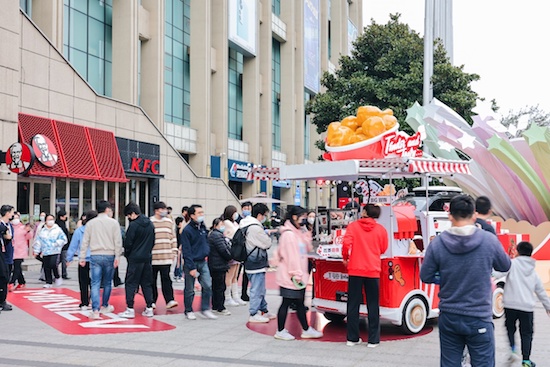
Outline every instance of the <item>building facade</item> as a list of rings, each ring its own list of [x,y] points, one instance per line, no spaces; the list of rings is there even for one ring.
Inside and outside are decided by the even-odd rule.
[[[112,200],[118,217],[123,223],[122,206],[130,200],[138,202],[147,214],[154,201],[162,200],[176,208],[198,202],[204,205],[209,216],[218,215],[226,204],[237,204],[237,199],[263,192],[291,203],[310,205],[305,183],[293,183],[256,181],[251,174],[253,166],[273,167],[316,160],[319,154],[313,143],[319,138],[305,113],[305,103],[321,90],[319,80],[324,70],[334,71],[340,56],[350,53],[351,43],[362,29],[362,1],[356,0],[68,0],[7,2],[0,15],[2,39],[0,58],[0,150],[4,153],[17,141],[32,145],[36,134],[46,135],[59,152],[59,166],[47,167],[37,159],[33,167],[23,174],[8,174],[4,164],[0,174],[1,203],[12,203],[25,214],[36,216],[39,211],[53,212],[64,207],[74,220],[101,198]]]

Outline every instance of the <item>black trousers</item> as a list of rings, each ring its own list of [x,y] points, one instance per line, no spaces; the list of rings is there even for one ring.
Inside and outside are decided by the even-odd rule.
[[[242,268],[242,275],[243,273],[242,282],[242,286],[241,299],[248,302],[249,300],[248,291],[247,293],[249,280],[245,272],[244,266],[245,265],[241,264],[239,269],[239,273],[240,273]]]
[[[11,276],[10,284],[15,284],[16,280],[19,285],[27,284],[23,275],[22,268],[23,259],[14,259],[13,270],[13,272]]]
[[[505,324],[511,348],[515,347],[515,342],[516,322],[519,321],[519,326],[521,341],[521,349],[523,357],[523,360],[529,360],[531,351],[533,335],[533,325],[534,313],[512,309],[505,308]]]
[[[55,254],[56,255],[51,255],[43,256],[43,260],[45,276],[47,285],[48,284],[53,284],[52,273],[53,271],[53,277],[56,279],[60,278],[59,277],[59,271],[57,265],[57,259],[59,255]]]
[[[157,286],[153,287],[151,282],[153,278],[153,270],[150,262],[141,263],[131,262],[129,260],[127,268],[125,282],[126,302],[128,308],[134,308],[134,298],[140,285],[146,302],[146,307],[150,308],[154,300],[153,290]]]
[[[369,278],[365,277],[349,276],[348,289],[347,318],[347,340],[355,342],[359,340],[359,309],[364,300],[362,291],[364,289],[366,296],[366,302],[368,313],[368,343],[377,344],[380,342],[380,327],[379,304],[379,278]]]
[[[278,327],[278,331],[282,331],[285,325],[289,306],[292,304],[296,305],[296,313],[303,330],[308,330],[309,327],[306,316],[306,309],[304,303],[304,296],[298,299],[294,298],[288,298],[284,297],[281,305],[278,311],[277,317]]]
[[[61,274],[63,279],[68,278],[67,273],[66,256],[67,250],[62,250],[61,254],[59,255],[58,256],[56,264],[56,266],[60,266],[58,265],[61,264],[61,268],[62,270]]]
[[[90,262],[86,261],[85,266],[78,265],[78,277],[79,285],[81,300],[80,306],[88,306],[90,299],[90,287],[91,283],[90,272]]]
[[[223,311],[225,308],[224,304],[225,302],[225,293],[226,287],[225,280],[227,271],[211,271],[212,285],[212,310]]]
[[[157,280],[159,272],[161,279],[161,286],[163,295],[166,303],[170,302],[174,299],[172,283],[170,276],[170,271],[171,265],[153,265],[152,268],[153,274],[152,278],[153,298],[153,302],[156,303],[158,298]]]
[[[2,254],[0,254],[0,306],[4,304],[6,302],[8,291],[8,284],[9,278],[8,265],[4,262]]]

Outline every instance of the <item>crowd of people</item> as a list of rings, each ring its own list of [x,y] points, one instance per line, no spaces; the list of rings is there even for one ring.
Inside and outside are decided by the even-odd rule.
[[[43,263],[44,288],[61,285],[74,258],[78,256],[78,277],[82,310],[90,310],[90,319],[99,319],[101,314],[114,313],[114,308],[109,302],[113,280],[122,255],[128,262],[125,279],[126,309],[118,314],[122,318],[135,318],[134,299],[140,288],[146,304],[142,312],[144,317],[153,317],[159,295],[157,285],[159,274],[162,294],[167,310],[178,307],[171,281],[184,282],[184,311],[186,319],[197,320],[196,311],[206,320],[232,315],[227,307],[248,306],[250,323],[267,323],[277,318],[276,340],[292,340],[296,339],[285,327],[289,308],[295,309],[302,329],[301,338],[321,338],[324,334],[309,325],[306,317],[305,292],[311,271],[307,257],[311,250],[316,212],[290,205],[284,219],[263,204],[242,203],[240,212],[231,204],[207,228],[204,208],[197,204],[183,207],[181,215],[174,220],[170,208],[163,202],[154,203],[154,216],[146,217],[136,203],[130,203],[123,209],[129,224],[124,237],[108,200],[97,202],[97,209],[84,214],[70,241],[66,225],[67,215],[62,209],[55,215],[42,213],[35,228],[21,222],[19,213],[10,205],[0,207],[0,312],[13,309],[7,301],[7,292],[25,287],[26,283],[21,267],[31,243],[34,255]],[[475,201],[467,195],[459,195],[450,200],[449,215],[452,226],[433,239],[426,251],[420,273],[422,282],[439,284],[439,329],[442,366],[464,365],[465,356],[473,366],[494,366],[495,343],[491,304],[491,275],[507,275],[504,297],[505,323],[509,339],[512,360],[521,358],[523,367],[536,366],[529,358],[533,334],[533,313],[536,295],[550,316],[550,301],[534,269],[533,246],[528,241],[517,244],[518,257],[510,261],[486,219],[492,214],[489,198],[481,197]],[[365,292],[368,312],[368,347],[376,347],[380,344],[379,297],[381,257],[388,247],[388,232],[377,220],[381,212],[379,205],[367,204],[361,209],[361,218],[349,225],[343,240],[342,256],[349,275],[347,311],[347,346],[361,345],[359,334],[359,308]],[[268,251],[272,244],[271,234],[278,237],[278,248],[274,255],[277,265],[276,278],[282,300],[276,313],[270,313],[266,299],[266,272],[270,266]],[[233,240],[244,235],[246,258],[238,260],[232,251]],[[200,310],[193,309],[196,283],[200,284],[201,294]],[[517,321],[520,326],[521,348],[517,347],[514,337]],[[264,227],[270,219],[271,229]]]

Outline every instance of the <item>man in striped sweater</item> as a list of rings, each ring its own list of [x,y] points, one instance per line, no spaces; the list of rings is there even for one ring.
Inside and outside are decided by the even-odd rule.
[[[178,302],[174,300],[174,295],[170,273],[171,266],[177,255],[177,243],[175,235],[173,222],[168,216],[167,205],[163,202],[158,202],[153,205],[155,215],[150,218],[155,228],[155,244],[152,251],[152,258],[153,278],[152,282],[153,288],[153,302],[152,307],[156,309],[156,303],[158,296],[157,281],[158,275],[160,272],[162,291],[166,304],[166,308],[170,309],[178,306]]]

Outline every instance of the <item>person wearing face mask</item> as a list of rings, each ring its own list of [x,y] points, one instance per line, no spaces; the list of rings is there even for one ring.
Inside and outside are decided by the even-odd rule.
[[[154,216],[150,217],[155,229],[155,244],[152,251],[152,266],[153,308],[156,308],[156,304],[158,297],[157,281],[159,273],[161,280],[161,286],[167,309],[171,309],[178,306],[178,302],[174,298],[174,293],[170,276],[171,265],[177,257],[177,243],[174,230],[174,223],[168,216],[167,205],[161,201],[154,204]]]
[[[55,278],[55,285],[60,286],[63,282],[60,276],[57,261],[63,247],[68,241],[67,237],[63,231],[55,222],[55,217],[51,214],[47,214],[45,224],[38,234],[33,246],[34,254],[39,255],[43,260],[44,269],[46,281],[44,288],[51,288],[53,285],[53,278]]]
[[[37,235],[45,224],[46,213],[45,212],[41,212],[39,216],[39,222],[35,223],[33,240],[32,241],[33,245],[36,240]],[[44,269],[44,265],[40,256],[36,256],[36,259],[40,261],[42,263],[41,266],[40,275],[38,280],[44,282],[46,281],[45,276]],[[30,256],[32,255],[31,253]]]
[[[211,312],[210,306],[212,291],[212,281],[208,265],[206,259],[210,252],[210,246],[207,239],[207,229],[204,223],[205,218],[204,211],[201,205],[195,204],[190,206],[188,210],[191,220],[187,226],[183,230],[180,238],[184,260],[184,269],[185,283],[184,294],[185,314],[188,320],[197,320],[192,307],[195,294],[194,288],[195,280],[197,278],[201,286],[201,313],[204,318],[211,319],[219,318]]]
[[[69,240],[70,242],[70,238],[66,222],[68,218],[67,213],[64,209],[60,209],[57,214],[56,223],[63,231]],[[60,256],[58,260],[58,264],[61,263],[62,267],[62,278],[68,280],[66,279],[70,279],[67,274],[67,268],[65,260],[66,256],[69,245],[69,242],[63,248]]]
[[[128,264],[126,275],[126,283],[125,287],[127,308],[124,312],[117,314],[121,317],[126,318],[135,318],[134,302],[134,298],[140,286],[147,306],[141,315],[148,317],[154,317],[153,307],[152,266],[152,251],[155,244],[155,228],[150,219],[141,214],[141,210],[137,204],[130,202],[124,209],[124,213],[130,222],[126,234],[124,241],[124,256],[127,258]]]
[[[242,280],[241,299],[244,302],[248,302],[250,299],[248,295],[248,286],[249,280],[244,271],[244,264],[241,264],[238,271],[237,276],[242,272],[243,276]],[[241,219],[251,216],[252,204],[250,201],[246,201],[241,204],[242,216],[241,215],[235,220],[240,226]]]
[[[251,284],[249,310],[250,315],[249,322],[258,323],[266,323],[277,316],[268,311],[267,304],[265,299],[266,289],[265,282],[266,272],[269,265],[267,250],[270,248],[272,243],[270,238],[265,231],[263,225],[269,215],[269,209],[265,204],[257,203],[252,208],[252,215],[243,219],[239,225],[241,229],[247,227],[246,238],[246,250],[249,255],[244,264],[246,274]]]
[[[20,213],[16,212],[14,218],[11,222],[13,230],[13,239],[12,241],[14,249],[14,256],[13,254],[14,262],[13,271],[8,289],[10,291],[14,289],[20,289],[25,288],[26,284],[22,269],[22,264],[25,258],[27,257],[29,249],[29,241],[32,240],[33,236],[30,225],[21,223],[20,218]],[[17,287],[15,284],[17,281]]]
[[[277,340],[293,340],[296,338],[284,328],[290,304],[294,303],[296,307],[298,319],[302,327],[301,338],[305,339],[310,338],[320,338],[324,335],[307,324],[306,309],[304,303],[305,293],[309,278],[308,265],[308,252],[312,251],[311,236],[310,232],[302,229],[307,222],[307,211],[303,208],[299,206],[293,206],[288,210],[285,222],[280,231],[281,234],[277,256],[279,257],[277,272],[277,283],[280,287],[280,294],[283,299],[277,315],[278,323],[278,330],[274,336]]]
[[[240,263],[232,259],[229,263],[229,269],[225,278],[226,285],[225,294],[225,306],[234,306],[245,305],[248,303],[241,299],[239,294],[238,277]],[[235,206],[229,205],[224,210],[222,217],[225,228],[225,235],[230,241],[239,227],[239,225],[236,221],[239,215]]]
[[[212,279],[212,306],[213,312],[223,316],[228,316],[232,314],[224,307],[226,295],[224,293],[226,289],[226,274],[230,267],[229,263],[231,259],[230,246],[230,242],[229,238],[225,237],[224,233],[227,229],[222,218],[215,218],[208,236],[208,240],[210,247],[210,252],[208,258],[208,265]]]
[[[6,302],[8,290],[8,283],[10,279],[10,263],[13,264],[13,247],[12,243],[13,235],[13,228],[10,222],[14,216],[14,207],[10,205],[2,205],[0,208],[0,281],[0,310],[8,311],[12,310],[12,306]]]

